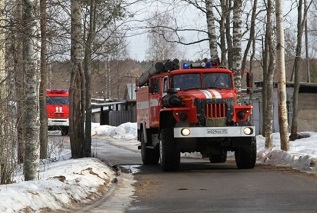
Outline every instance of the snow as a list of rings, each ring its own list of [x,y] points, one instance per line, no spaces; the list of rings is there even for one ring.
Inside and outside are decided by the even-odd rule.
[[[111,167],[94,158],[70,159],[70,150],[65,148],[57,150],[51,150],[51,156],[49,160],[41,161],[41,166],[39,174],[39,180],[35,181],[23,181],[22,169],[18,168],[14,178],[16,182],[12,184],[0,185],[0,212],[15,212],[66,211],[70,211],[92,203],[113,189],[113,185],[118,179]],[[263,136],[257,136],[257,163],[290,167],[305,172],[317,174],[317,132],[302,132],[308,137],[289,142],[290,146],[289,151],[285,152],[280,149],[280,142],[279,133],[272,134],[273,142],[273,147],[266,150],[264,146],[265,140]],[[100,126],[99,124],[93,122],[92,129],[92,137],[98,137],[111,138],[112,141],[123,142],[128,146],[132,144],[137,144],[136,137],[137,130],[136,123],[126,123],[116,127],[105,125]],[[129,196],[133,196],[133,189],[126,186],[123,197]],[[197,152],[193,155],[185,154],[189,157],[198,157]]]

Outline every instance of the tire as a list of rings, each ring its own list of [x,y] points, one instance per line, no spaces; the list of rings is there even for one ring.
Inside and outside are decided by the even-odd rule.
[[[210,163],[222,163],[226,162],[227,156],[227,151],[225,150],[220,150],[220,154],[212,155],[209,157]]]
[[[62,126],[61,131],[62,136],[67,136],[69,131],[69,127],[63,127]]]
[[[153,148],[147,148],[146,145],[144,138],[144,134],[141,130],[141,138],[140,136],[141,144],[141,153],[142,161],[144,165],[154,165],[158,164],[159,160],[159,148],[158,146]],[[148,135],[148,138],[150,138],[150,135]]]
[[[255,167],[257,151],[256,148],[256,141],[254,137],[252,138],[244,138],[244,140],[251,140],[250,145],[241,147],[238,147],[235,151],[235,158],[238,169],[251,169]]]
[[[179,169],[180,161],[180,152],[176,141],[174,137],[173,128],[166,128],[161,130],[160,145],[160,155],[161,169],[164,171],[175,171]]]

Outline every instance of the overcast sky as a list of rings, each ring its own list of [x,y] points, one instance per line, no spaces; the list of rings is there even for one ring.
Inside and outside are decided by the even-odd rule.
[[[153,15],[155,11],[161,11],[159,12],[169,11],[169,14],[176,17],[177,21],[177,26],[180,27],[201,29],[206,30],[206,17],[202,12],[195,8],[184,3],[181,5],[173,5],[170,0],[165,5],[157,1],[151,1],[154,2],[145,4],[146,0],[144,0],[130,8],[130,10],[137,14],[132,18],[137,21],[129,22],[129,27],[136,29],[139,27],[144,27],[146,24],[145,20]],[[141,61],[146,59],[146,52],[148,47],[148,43],[146,30],[133,30],[128,33],[128,39],[127,39],[130,58]],[[179,45],[179,50],[181,53],[177,57],[180,59],[190,59],[194,60],[209,57],[208,44],[209,43],[205,42],[199,44],[186,46],[184,45]],[[288,14],[284,24],[285,29],[287,29],[296,27],[296,17],[297,11],[294,4],[290,4],[291,0],[284,0],[284,14]],[[203,38],[207,38],[205,34],[198,34],[186,32],[182,34],[182,35],[187,42]]]
[[[130,22],[130,26],[135,28],[144,26],[147,24],[144,20],[150,17],[157,11],[164,12],[162,11],[168,10],[171,15],[177,17],[178,26],[181,27],[193,28],[200,27],[205,29],[206,22],[204,14],[198,12],[198,10],[192,7],[188,6],[185,7],[180,5],[177,6],[168,4],[164,5],[157,2],[145,5],[146,4],[141,3],[133,7],[133,11],[135,11],[137,15],[133,18],[141,21]],[[146,54],[148,46],[148,43],[146,30],[139,30],[137,31],[132,31],[127,35],[132,36],[127,39],[129,52],[130,57],[140,61],[146,59]],[[183,45],[178,46],[180,52],[179,57],[187,59],[197,59],[201,58],[208,57],[208,44],[206,41],[205,43],[187,46]],[[192,33],[187,32],[182,35],[187,41],[194,40],[205,37],[203,34],[199,35]]]

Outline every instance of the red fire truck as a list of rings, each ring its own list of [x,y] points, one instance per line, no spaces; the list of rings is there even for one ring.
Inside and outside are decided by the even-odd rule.
[[[62,89],[47,89],[46,92],[46,105],[48,120],[48,130],[61,130],[61,133],[63,136],[68,135],[69,127],[69,94],[68,90]]]
[[[236,166],[240,169],[247,169],[254,168],[256,160],[256,151],[255,128],[249,120],[253,106],[249,105],[242,105],[239,100],[240,96],[234,84],[234,74],[231,70],[218,66],[216,62],[206,60],[201,63],[184,63],[180,69],[179,61],[177,59],[164,63],[158,61],[155,65],[155,69],[151,69],[143,73],[137,81],[138,86],[136,94],[137,108],[137,121],[138,139],[141,143],[140,147],[143,164],[147,165],[160,164],[163,171],[173,171],[179,169],[180,163],[180,152],[200,152],[203,157],[208,157],[211,163],[219,163],[227,161],[227,151],[235,151]],[[247,83],[250,88],[252,78],[247,74]]]

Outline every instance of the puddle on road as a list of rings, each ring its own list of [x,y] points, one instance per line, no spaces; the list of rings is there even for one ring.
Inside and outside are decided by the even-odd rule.
[[[138,165],[122,165],[124,166],[120,166],[124,172],[135,174],[140,172],[140,169],[138,169],[142,166]]]

